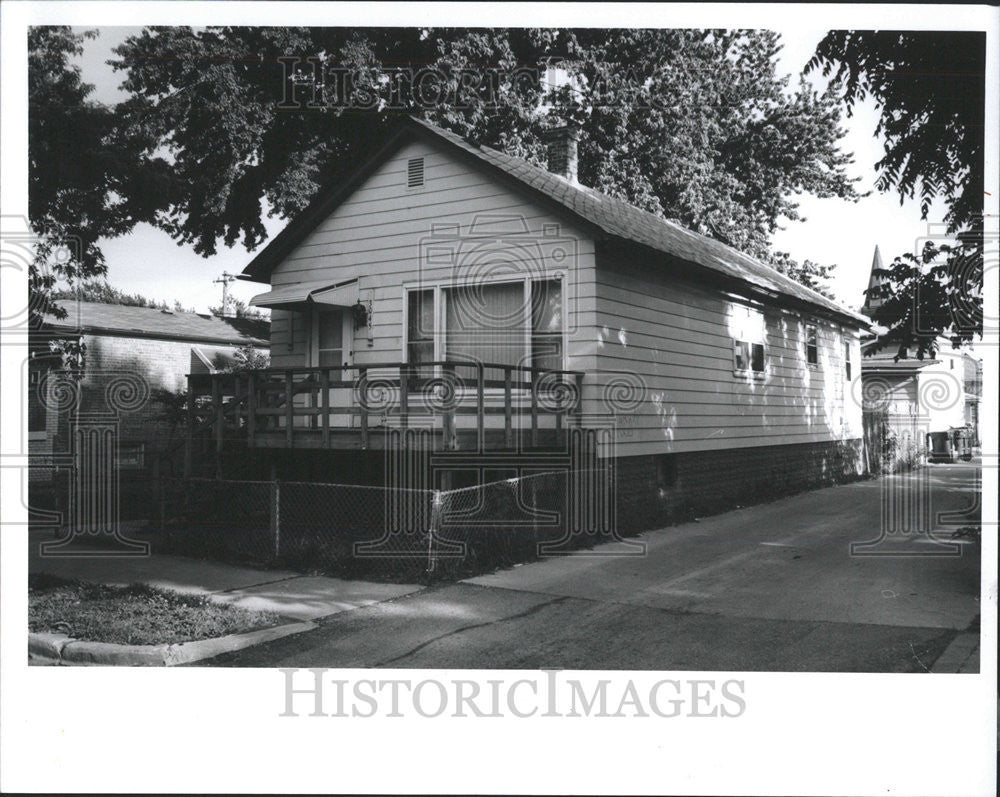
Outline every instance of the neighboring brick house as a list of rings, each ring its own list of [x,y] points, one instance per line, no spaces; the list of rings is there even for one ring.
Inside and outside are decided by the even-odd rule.
[[[204,314],[109,304],[63,300],[68,316],[64,319],[47,318],[42,331],[33,339],[27,368],[29,453],[32,460],[32,484],[50,482],[59,464],[74,461],[73,429],[91,422],[116,426],[117,464],[123,478],[148,472],[155,458],[171,443],[171,426],[164,418],[164,405],[154,399],[159,389],[181,394],[187,388],[187,374],[212,372],[231,366],[236,349],[249,345],[266,352],[269,348],[269,322],[265,320],[220,317]],[[60,358],[50,353],[50,340],[80,339],[85,347],[82,377],[76,381],[62,366]]]

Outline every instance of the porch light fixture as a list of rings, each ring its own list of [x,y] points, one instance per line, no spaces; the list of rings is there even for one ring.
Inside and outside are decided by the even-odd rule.
[[[353,318],[355,331],[369,325],[369,320],[371,312],[370,306],[366,306],[359,298],[357,303],[351,307]]]

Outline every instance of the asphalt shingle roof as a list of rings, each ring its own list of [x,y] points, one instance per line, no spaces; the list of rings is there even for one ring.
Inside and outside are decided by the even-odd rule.
[[[523,159],[483,146],[472,145],[457,135],[414,117],[413,122],[430,132],[501,170],[562,205],[576,215],[614,237],[637,243],[773,292],[792,297],[857,320],[866,328],[870,323],[869,319],[804,286],[754,258],[715,240],[585,186],[574,184],[542,168],[533,165]]]
[[[611,238],[640,245],[693,265],[691,276],[698,277],[699,267],[775,295],[783,296],[850,320],[867,329],[872,325],[868,318],[802,285],[765,264],[724,244],[585,186],[572,183],[523,159],[480,145],[471,144],[459,136],[425,121],[411,117],[406,125],[384,143],[381,149],[351,176],[318,196],[309,207],[292,220],[243,270],[249,279],[267,282],[271,271],[300,242],[360,186],[362,180],[399,147],[407,135],[422,135],[462,151],[465,156],[503,174],[536,195]]]
[[[164,311],[157,308],[139,307],[60,299],[59,303],[67,312],[67,319],[57,319],[50,316],[45,319],[46,325],[54,329],[79,329],[86,332],[106,331],[122,334],[132,333],[170,339],[197,340],[241,345],[251,343],[255,345],[269,345],[269,322],[265,320],[239,318],[227,318],[187,312]]]

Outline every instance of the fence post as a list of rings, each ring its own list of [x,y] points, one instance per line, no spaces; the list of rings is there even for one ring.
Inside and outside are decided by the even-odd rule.
[[[192,381],[189,378],[186,411],[186,423],[184,457],[184,477],[188,479],[191,475],[192,469],[194,439],[195,409],[195,400]]]
[[[276,471],[272,464],[271,474],[270,491],[270,529],[273,540],[274,548],[274,559],[277,560],[280,555],[280,484],[276,477]]]
[[[442,520],[443,494],[441,490],[434,489],[433,494],[430,521],[428,532],[427,567],[425,571],[429,573],[434,571],[436,567],[436,556],[434,550],[434,542],[435,534],[440,531]]]

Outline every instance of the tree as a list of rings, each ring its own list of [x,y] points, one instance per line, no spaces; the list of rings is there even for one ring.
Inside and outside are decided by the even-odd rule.
[[[75,300],[127,306],[162,309],[167,310],[174,306],[165,301],[150,299],[139,294],[130,294],[109,284],[106,280],[95,280],[84,283],[76,288],[56,289],[51,294],[51,298],[56,301],[63,300]]]
[[[114,66],[125,73],[124,87],[131,95],[121,108],[123,119],[155,140],[172,158],[167,210],[157,218],[161,227],[205,256],[239,241],[250,251],[264,242],[263,211],[288,217],[303,209],[324,186],[335,183],[406,114],[420,115],[474,141],[543,163],[542,130],[557,118],[581,125],[580,174],[582,182],[768,260],[770,239],[783,219],[799,219],[793,196],[800,191],[855,200],[858,196],[845,170],[851,159],[838,150],[840,110],[832,90],[818,95],[801,82],[793,91],[775,72],[779,36],[768,31],[447,29],[239,28],[147,28],[118,47]],[[570,80],[557,92],[547,92],[539,77],[553,60],[559,62]],[[790,273],[812,273],[803,265]]]
[[[224,370],[230,373],[241,373],[253,370],[264,369],[268,368],[270,364],[270,357],[268,353],[257,350],[251,343],[246,345],[239,347],[234,351],[232,364]]]
[[[796,261],[786,252],[774,252],[770,258],[770,264],[781,273],[830,299],[834,298],[828,286],[835,266],[820,264],[808,259],[800,263]]]
[[[234,297],[230,297],[227,302],[229,306],[228,310],[221,305],[209,307],[209,312],[217,316],[224,317],[230,313],[236,318],[241,319],[247,319],[268,320],[269,316],[265,313],[258,309],[250,306],[244,301]]]
[[[885,137],[885,156],[875,164],[880,192],[897,191],[901,201],[919,195],[922,218],[926,219],[934,199],[942,198],[947,208],[944,219],[955,240],[947,244],[928,243],[920,253],[901,255],[879,274],[891,283],[873,319],[889,328],[881,344],[898,346],[899,356],[914,347],[919,358],[934,350],[938,337],[948,336],[956,346],[982,336],[983,239],[985,63],[985,33],[971,32],[830,31],[819,44],[805,72],[821,68],[823,76],[833,75],[849,115],[855,104],[870,95],[882,113],[875,132]]]
[[[156,140],[145,130],[119,117],[114,110],[89,101],[94,86],[82,82],[80,70],[70,59],[81,54],[84,40],[96,37],[94,30],[77,34],[67,27],[32,27],[28,32],[29,128],[29,220],[34,239],[34,255],[29,270],[29,323],[37,330],[46,314],[62,319],[67,315],[52,295],[59,281],[76,283],[105,275],[107,266],[97,240],[127,233],[140,221],[152,221],[164,191],[164,161],[151,152]],[[64,353],[67,363],[78,361],[83,352],[71,342],[52,341],[51,348]]]

